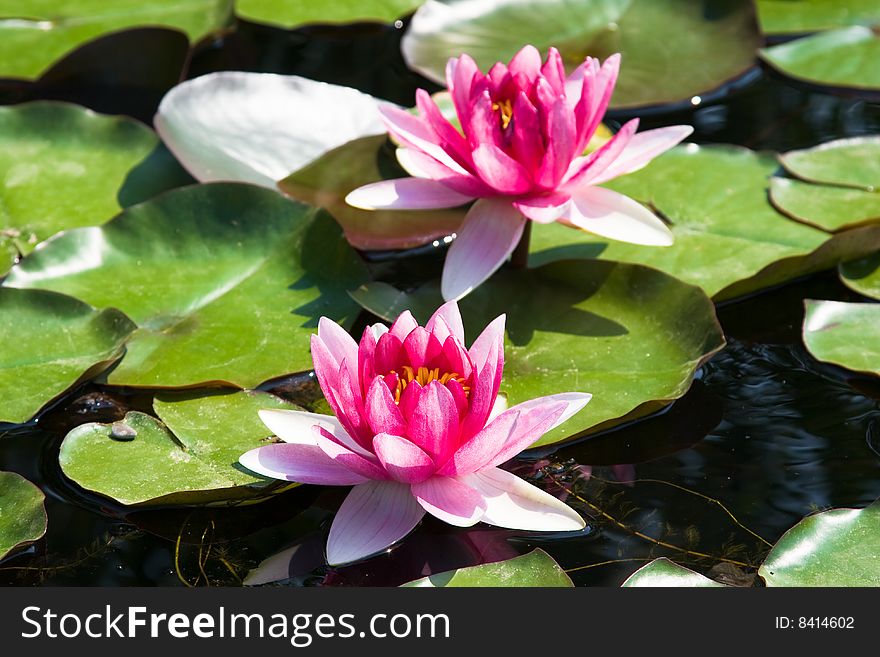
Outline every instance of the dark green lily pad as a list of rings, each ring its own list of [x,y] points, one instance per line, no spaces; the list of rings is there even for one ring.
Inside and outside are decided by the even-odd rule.
[[[846,286],[863,295],[880,300],[880,252],[868,257],[841,264],[839,268],[841,279]]]
[[[768,178],[778,167],[774,156],[737,147],[685,145],[669,151],[641,171],[612,181],[608,186],[653,207],[669,220],[676,241],[670,248],[647,247],[608,241],[560,224],[533,225],[530,264],[537,265],[563,258],[584,257],[639,263],[659,269],[700,287],[716,300],[728,299],[781,283],[796,277],[835,266],[841,261],[864,256],[880,248],[880,227],[872,226],[844,232],[831,237],[824,231],[793,221],[776,210],[767,198]]]
[[[536,442],[535,446],[560,442],[649,406],[654,409],[685,394],[699,365],[725,344],[711,302],[701,290],[655,270],[635,265],[594,260],[566,260],[527,270],[503,270],[459,302],[469,340],[473,340],[488,323],[503,313],[507,314],[504,376],[501,389],[512,405],[544,395],[574,391],[593,393],[593,399],[584,410]],[[422,321],[442,302],[436,285],[427,285],[404,297],[382,284],[371,284],[352,294],[367,309],[390,321],[406,306]]]
[[[527,554],[504,561],[463,568],[436,574],[406,583],[403,587],[573,587],[573,583],[563,569],[543,550],[537,549]]]
[[[880,503],[876,502],[863,509],[834,509],[807,517],[783,535],[773,548],[758,572],[768,586],[781,587],[786,586],[809,587],[827,586],[838,587],[851,587],[880,586]]]
[[[880,57],[880,39],[871,28],[862,25],[828,31],[758,51],[762,59],[784,75],[811,84],[848,89],[876,91],[880,90],[880,68],[876,64]]]
[[[54,292],[0,288],[0,370],[0,422],[22,423],[30,419],[43,407],[79,381],[91,378],[105,369],[122,354],[125,340],[136,327],[126,316],[114,309],[99,311],[76,299]]]
[[[249,388],[277,375],[311,369],[309,340],[321,315],[349,325],[358,309],[346,292],[367,280],[364,265],[343,238],[332,219],[313,208],[286,199],[277,192],[243,184],[219,183],[179,189],[127,210],[105,226],[72,230],[58,236],[11,270],[5,286],[56,289],[85,300],[97,307],[116,307],[127,313],[140,327],[131,338],[125,358],[107,377],[112,384],[155,387],[190,386],[218,381]]]
[[[819,360],[835,364],[850,370],[876,375],[880,374],[880,304],[806,300],[806,311],[803,329],[803,338],[808,351]]]
[[[12,107],[0,107],[0,176],[4,181],[0,219],[0,237],[6,244],[0,241],[0,253],[15,247],[24,253],[30,252],[36,244],[62,229],[99,224],[113,217],[120,209],[116,195],[129,170],[146,157],[159,141],[156,135],[142,124],[126,118],[103,116],[77,106],[50,102],[36,102]],[[7,269],[0,254],[0,275]]]
[[[45,496],[39,488],[20,475],[10,472],[0,472],[0,560],[22,547],[38,540],[45,534],[48,521],[44,505]]]
[[[756,4],[761,27],[764,34],[803,34],[856,25],[880,25],[880,5],[874,0],[757,0]]]
[[[790,151],[779,156],[779,160],[790,174],[805,181],[830,185],[835,185],[872,191],[880,190],[880,137],[868,136],[831,141],[812,148]]]
[[[611,104],[616,107],[644,106],[687,100],[720,87],[753,66],[754,53],[760,42],[752,4],[741,0],[721,0],[710,3],[697,3],[687,0],[499,0],[488,4],[479,0],[429,0],[416,12],[401,46],[409,67],[442,84],[447,60],[468,52],[485,71],[497,61],[507,61],[524,45],[533,44],[543,52],[550,46],[557,46],[570,68],[580,64],[586,56],[603,58],[619,51],[623,56],[621,75]]]
[[[123,421],[110,424],[93,423],[79,426],[69,433],[62,444],[59,458],[64,474],[84,488],[104,495],[125,505],[184,504],[199,504],[238,500],[264,496],[278,482],[254,474],[239,465],[238,458],[248,450],[266,444],[271,433],[259,419],[258,410],[265,408],[298,409],[294,406],[264,392],[242,391],[204,396],[160,396],[153,406],[162,421],[138,412],[129,412]]]
[[[651,587],[724,588],[724,585],[682,566],[675,563],[666,558],[658,558],[644,566],[631,575],[621,586],[626,587]]]
[[[331,2],[312,2],[300,0],[235,0],[235,12],[238,17],[248,20],[288,28],[309,24],[317,24],[363,22],[390,22],[415,10],[425,0],[335,0]]]
[[[185,32],[192,41],[225,25],[231,17],[232,0],[152,0],[146,3],[135,0],[64,0],[63,4],[55,0],[0,0],[0,77],[33,79],[54,62],[77,47],[100,35],[130,27],[148,25],[175,28]]]
[[[829,232],[837,232],[848,229],[880,222],[880,193],[845,187],[815,184],[787,178],[773,177],[770,182],[770,200],[776,208],[795,220],[812,225]]]

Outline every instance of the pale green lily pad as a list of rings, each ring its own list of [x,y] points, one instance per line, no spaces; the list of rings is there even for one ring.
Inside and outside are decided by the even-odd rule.
[[[870,27],[854,26],[847,28],[832,30],[761,50],[760,55],[765,61],[786,76],[816,85],[850,89],[875,91],[880,90],[880,67],[876,66],[880,58],[880,39]]]
[[[654,267],[702,288],[716,300],[729,299],[837,265],[841,261],[864,256],[880,248],[880,226],[870,226],[830,236],[824,231],[793,221],[776,210],[768,200],[769,177],[778,167],[774,155],[728,146],[698,146],[690,144],[670,150],[641,171],[612,181],[608,187],[650,205],[670,221],[675,243],[670,247],[648,247],[609,241],[558,223],[545,225],[533,224],[530,265],[540,265],[554,260],[575,257],[632,262]]]
[[[46,405],[78,382],[95,376],[111,365],[123,352],[125,340],[136,327],[126,316],[114,309],[99,311],[76,299],[54,292],[0,288],[0,370],[0,422],[22,423],[32,418]]]
[[[140,326],[129,341],[126,357],[107,377],[111,384],[155,387],[190,386],[218,381],[251,388],[274,376],[311,369],[309,340],[321,315],[350,325],[359,309],[346,293],[367,280],[365,267],[329,217],[311,207],[290,201],[276,192],[245,184],[219,183],[179,189],[129,209],[104,226],[72,230],[56,237],[11,270],[5,286],[60,290],[97,306],[121,309]]]
[[[62,444],[59,458],[64,474],[82,487],[113,499],[125,505],[200,504],[262,497],[278,482],[254,474],[239,465],[238,458],[248,450],[267,444],[271,433],[259,419],[258,411],[265,408],[298,410],[296,406],[263,392],[241,391],[197,396],[166,395],[157,398],[153,407],[162,420],[137,412],[129,412],[123,421],[111,424],[93,423],[79,426],[69,433]]]
[[[773,548],[758,571],[769,587],[853,587],[880,586],[880,503],[876,502],[863,509],[834,509],[807,517],[783,535]]]
[[[536,549],[530,553],[504,561],[486,564],[439,573],[404,584],[405,587],[573,587],[572,581],[561,567],[544,550]]]
[[[766,34],[803,34],[856,25],[880,25],[880,4],[875,0],[757,0],[756,5],[762,31]]]
[[[0,238],[6,240],[6,249],[0,240],[0,254],[16,248],[26,255],[38,243],[60,230],[101,223],[113,217],[120,209],[117,192],[131,169],[148,155],[158,143],[156,135],[141,123],[122,117],[103,116],[79,106],[52,102],[37,102],[0,108]],[[0,256],[0,275],[12,263]]]
[[[686,393],[699,366],[725,344],[712,304],[701,290],[655,270],[635,265],[594,260],[566,260],[527,270],[502,270],[459,302],[469,343],[496,317],[506,312],[505,367],[501,389],[511,405],[549,394],[577,391],[593,393],[592,401],[578,414],[540,439],[534,446],[555,443],[576,436],[647,406],[655,408]],[[352,294],[366,309],[390,321],[407,306],[422,322],[442,302],[436,285],[430,284],[404,296],[383,284],[372,284]]]
[[[869,257],[841,264],[839,268],[841,280],[849,288],[865,296],[880,300],[880,252]]]
[[[232,0],[152,0],[146,2],[136,0],[0,0],[0,77],[35,79],[54,62],[79,46],[103,34],[136,26],[162,26],[181,30],[194,40],[227,24],[231,17]]]
[[[571,69],[588,56],[603,58],[620,51],[624,60],[612,105],[619,108],[683,101],[716,89],[752,67],[755,49],[761,44],[752,7],[748,2],[725,1],[713,10],[687,0],[451,0],[428,0],[415,14],[401,45],[409,67],[442,84],[447,59],[469,53],[484,71],[498,61],[508,61],[523,45],[532,44],[544,53],[550,45],[558,48]]]
[[[877,375],[880,374],[880,304],[806,300],[806,311],[803,328],[803,339],[808,350],[816,359],[837,365],[853,371]]]
[[[22,547],[39,540],[46,532],[48,520],[44,505],[45,496],[39,488],[20,475],[10,472],[0,472],[0,560]]]
[[[725,588],[724,585],[665,558],[658,558],[644,566],[631,575],[621,586],[626,587],[671,587],[702,588]]]
[[[875,191],[880,190],[880,136],[866,136],[831,141],[812,148],[790,151],[779,156],[779,160],[790,174],[805,181]]]
[[[235,12],[241,18],[251,21],[289,28],[310,24],[327,24],[361,22],[390,22],[413,11],[421,5],[424,0],[334,0],[330,2],[317,2],[306,0],[235,0]]]
[[[812,225],[829,232],[837,232],[848,229],[880,222],[880,193],[845,187],[815,184],[787,178],[773,177],[770,182],[770,200],[776,208],[795,220]]]

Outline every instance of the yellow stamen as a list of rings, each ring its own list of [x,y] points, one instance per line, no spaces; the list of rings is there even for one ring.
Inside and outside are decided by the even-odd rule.
[[[444,385],[453,380],[457,381],[461,386],[466,396],[469,392],[469,386],[465,386],[466,379],[459,374],[454,372],[448,372],[441,375],[438,368],[429,369],[425,367],[420,367],[416,370],[410,366],[402,366],[402,374],[392,370],[390,374],[396,374],[398,377],[398,383],[394,392],[394,397],[395,403],[399,403],[402,393],[410,382],[415,381],[424,387],[430,382],[435,380]]]
[[[502,129],[506,129],[512,119],[513,110],[511,101],[508,98],[499,102],[493,103],[492,107],[493,111],[501,111],[501,121]]]

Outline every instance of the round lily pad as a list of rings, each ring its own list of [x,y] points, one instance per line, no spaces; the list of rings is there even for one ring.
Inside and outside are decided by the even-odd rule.
[[[38,540],[45,534],[48,521],[44,505],[45,496],[39,488],[20,475],[10,472],[0,472],[0,560],[22,547]]]
[[[724,585],[665,558],[658,558],[644,566],[631,575],[621,586],[625,587],[673,587],[724,588]]]
[[[366,269],[330,217],[315,209],[286,199],[279,193],[244,184],[219,183],[179,189],[129,209],[104,226],[70,230],[54,238],[11,270],[5,286],[59,290],[98,306],[121,309],[140,326],[129,341],[126,357],[107,377],[111,384],[151,387],[190,386],[218,381],[249,388],[278,375],[312,369],[308,342],[321,315],[349,325],[359,309],[346,293],[366,281]]]
[[[56,60],[80,45],[100,35],[129,27],[146,25],[172,27],[181,30],[194,40],[225,25],[231,17],[232,0],[152,0],[147,3],[137,0],[13,0],[0,0],[0,77],[35,78]]]
[[[772,177],[770,187],[770,200],[776,208],[790,217],[829,232],[839,231],[880,222],[880,193],[838,186],[814,184],[788,178]]]
[[[803,328],[803,338],[808,351],[819,360],[835,364],[850,370],[871,374],[880,375],[880,304],[806,300],[806,312]]]
[[[880,503],[876,502],[863,509],[834,509],[807,517],[783,535],[770,552],[759,571],[768,586],[827,587],[853,587],[880,586]]]
[[[110,424],[91,423],[77,427],[66,436],[61,447],[59,458],[64,474],[82,487],[113,499],[125,505],[200,504],[260,497],[278,482],[254,474],[239,465],[238,458],[246,451],[266,444],[271,433],[259,419],[258,410],[266,408],[297,409],[297,407],[264,392],[241,391],[233,393],[186,396],[160,396],[153,406],[162,420],[134,411],[127,414],[123,421]]]
[[[874,0],[756,0],[756,5],[762,30],[766,34],[805,34],[854,25],[880,25],[880,5]]]
[[[841,264],[839,268],[841,280],[847,286],[860,294],[880,300],[880,252],[868,257]]]
[[[507,394],[509,406],[551,393],[589,392],[594,396],[586,408],[539,440],[534,446],[555,443],[579,435],[596,426],[620,418],[650,402],[667,402],[685,394],[699,365],[724,345],[723,335],[715,317],[713,304],[700,289],[657,271],[636,265],[593,260],[563,260],[534,269],[501,271],[459,302],[469,341],[497,316],[506,313],[505,365],[501,391]],[[352,294],[365,308],[390,321],[407,306],[422,320],[427,319],[428,310],[441,304],[436,284],[425,286],[408,295],[390,294],[388,286],[372,284]]]
[[[404,584],[403,587],[573,587],[571,580],[562,568],[543,550],[537,549],[527,554],[504,561],[463,568],[439,573]]]
[[[880,136],[865,136],[831,141],[812,148],[790,151],[779,156],[780,162],[791,175],[806,181],[861,189],[869,191],[880,191]]]
[[[499,0],[489,3],[479,0],[428,0],[415,14],[401,45],[409,67],[442,84],[447,59],[469,53],[485,71],[497,61],[508,61],[523,45],[532,44],[544,51],[550,46],[558,47],[569,68],[579,65],[587,55],[602,58],[619,51],[624,56],[621,73],[612,102],[613,107],[643,106],[686,100],[716,89],[753,66],[754,51],[761,43],[751,2],[724,0],[706,6],[686,0]]]
[[[241,18],[252,21],[290,28],[308,24],[346,23],[356,22],[390,22],[415,10],[425,0],[335,0],[331,2],[304,2],[300,0],[235,0],[235,14]]]
[[[92,377],[106,369],[122,354],[125,340],[136,327],[125,315],[114,309],[98,311],[83,302],[65,295],[47,291],[0,288],[0,370],[0,422],[22,423],[30,419],[46,405],[79,381]]]

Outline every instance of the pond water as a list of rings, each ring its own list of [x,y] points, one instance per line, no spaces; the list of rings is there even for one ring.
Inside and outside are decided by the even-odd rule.
[[[772,543],[807,513],[831,507],[862,507],[880,497],[880,384],[814,361],[800,341],[804,298],[859,300],[828,272],[718,308],[729,345],[701,368],[691,391],[660,414],[548,452],[525,455],[509,467],[550,491],[562,493],[588,519],[587,529],[576,535],[539,535],[480,526],[464,531],[428,519],[393,553],[352,567],[329,570],[320,562],[324,533],[345,491],[303,486],[254,506],[130,511],[80,489],[60,474],[57,449],[66,431],[80,423],[121,418],[128,408],[150,411],[150,395],[90,384],[70,393],[33,426],[15,429],[0,437],[0,470],[16,471],[39,485],[47,494],[48,534],[35,547],[0,564],[0,585],[236,585],[266,557],[294,547],[265,573],[295,585],[395,585],[431,572],[510,557],[539,545],[558,561],[579,585],[617,585],[648,560],[662,555],[735,584],[753,585],[755,570]],[[846,136],[880,132],[880,103],[810,92],[757,70],[733,86],[727,97],[666,111],[639,112],[645,128],[674,123],[694,124],[696,143],[736,143],[755,149],[788,150]],[[398,49],[400,30],[392,27],[317,28],[292,32],[249,26],[229,38],[206,44],[192,60],[190,76],[221,69],[248,69],[298,74],[346,85],[402,103],[410,103],[415,87],[429,85],[405,68]],[[439,273],[443,253],[425,248],[408,258],[388,254],[370,257],[387,280],[419,270],[423,276]],[[298,399],[314,391],[313,381],[302,378],[274,383],[270,388]],[[106,88],[68,90],[70,100],[106,108]],[[132,91],[143,102],[129,114],[151,116],[153,95]],[[611,113],[611,124],[629,117],[624,113]],[[351,66],[369,60],[372,66]]]

